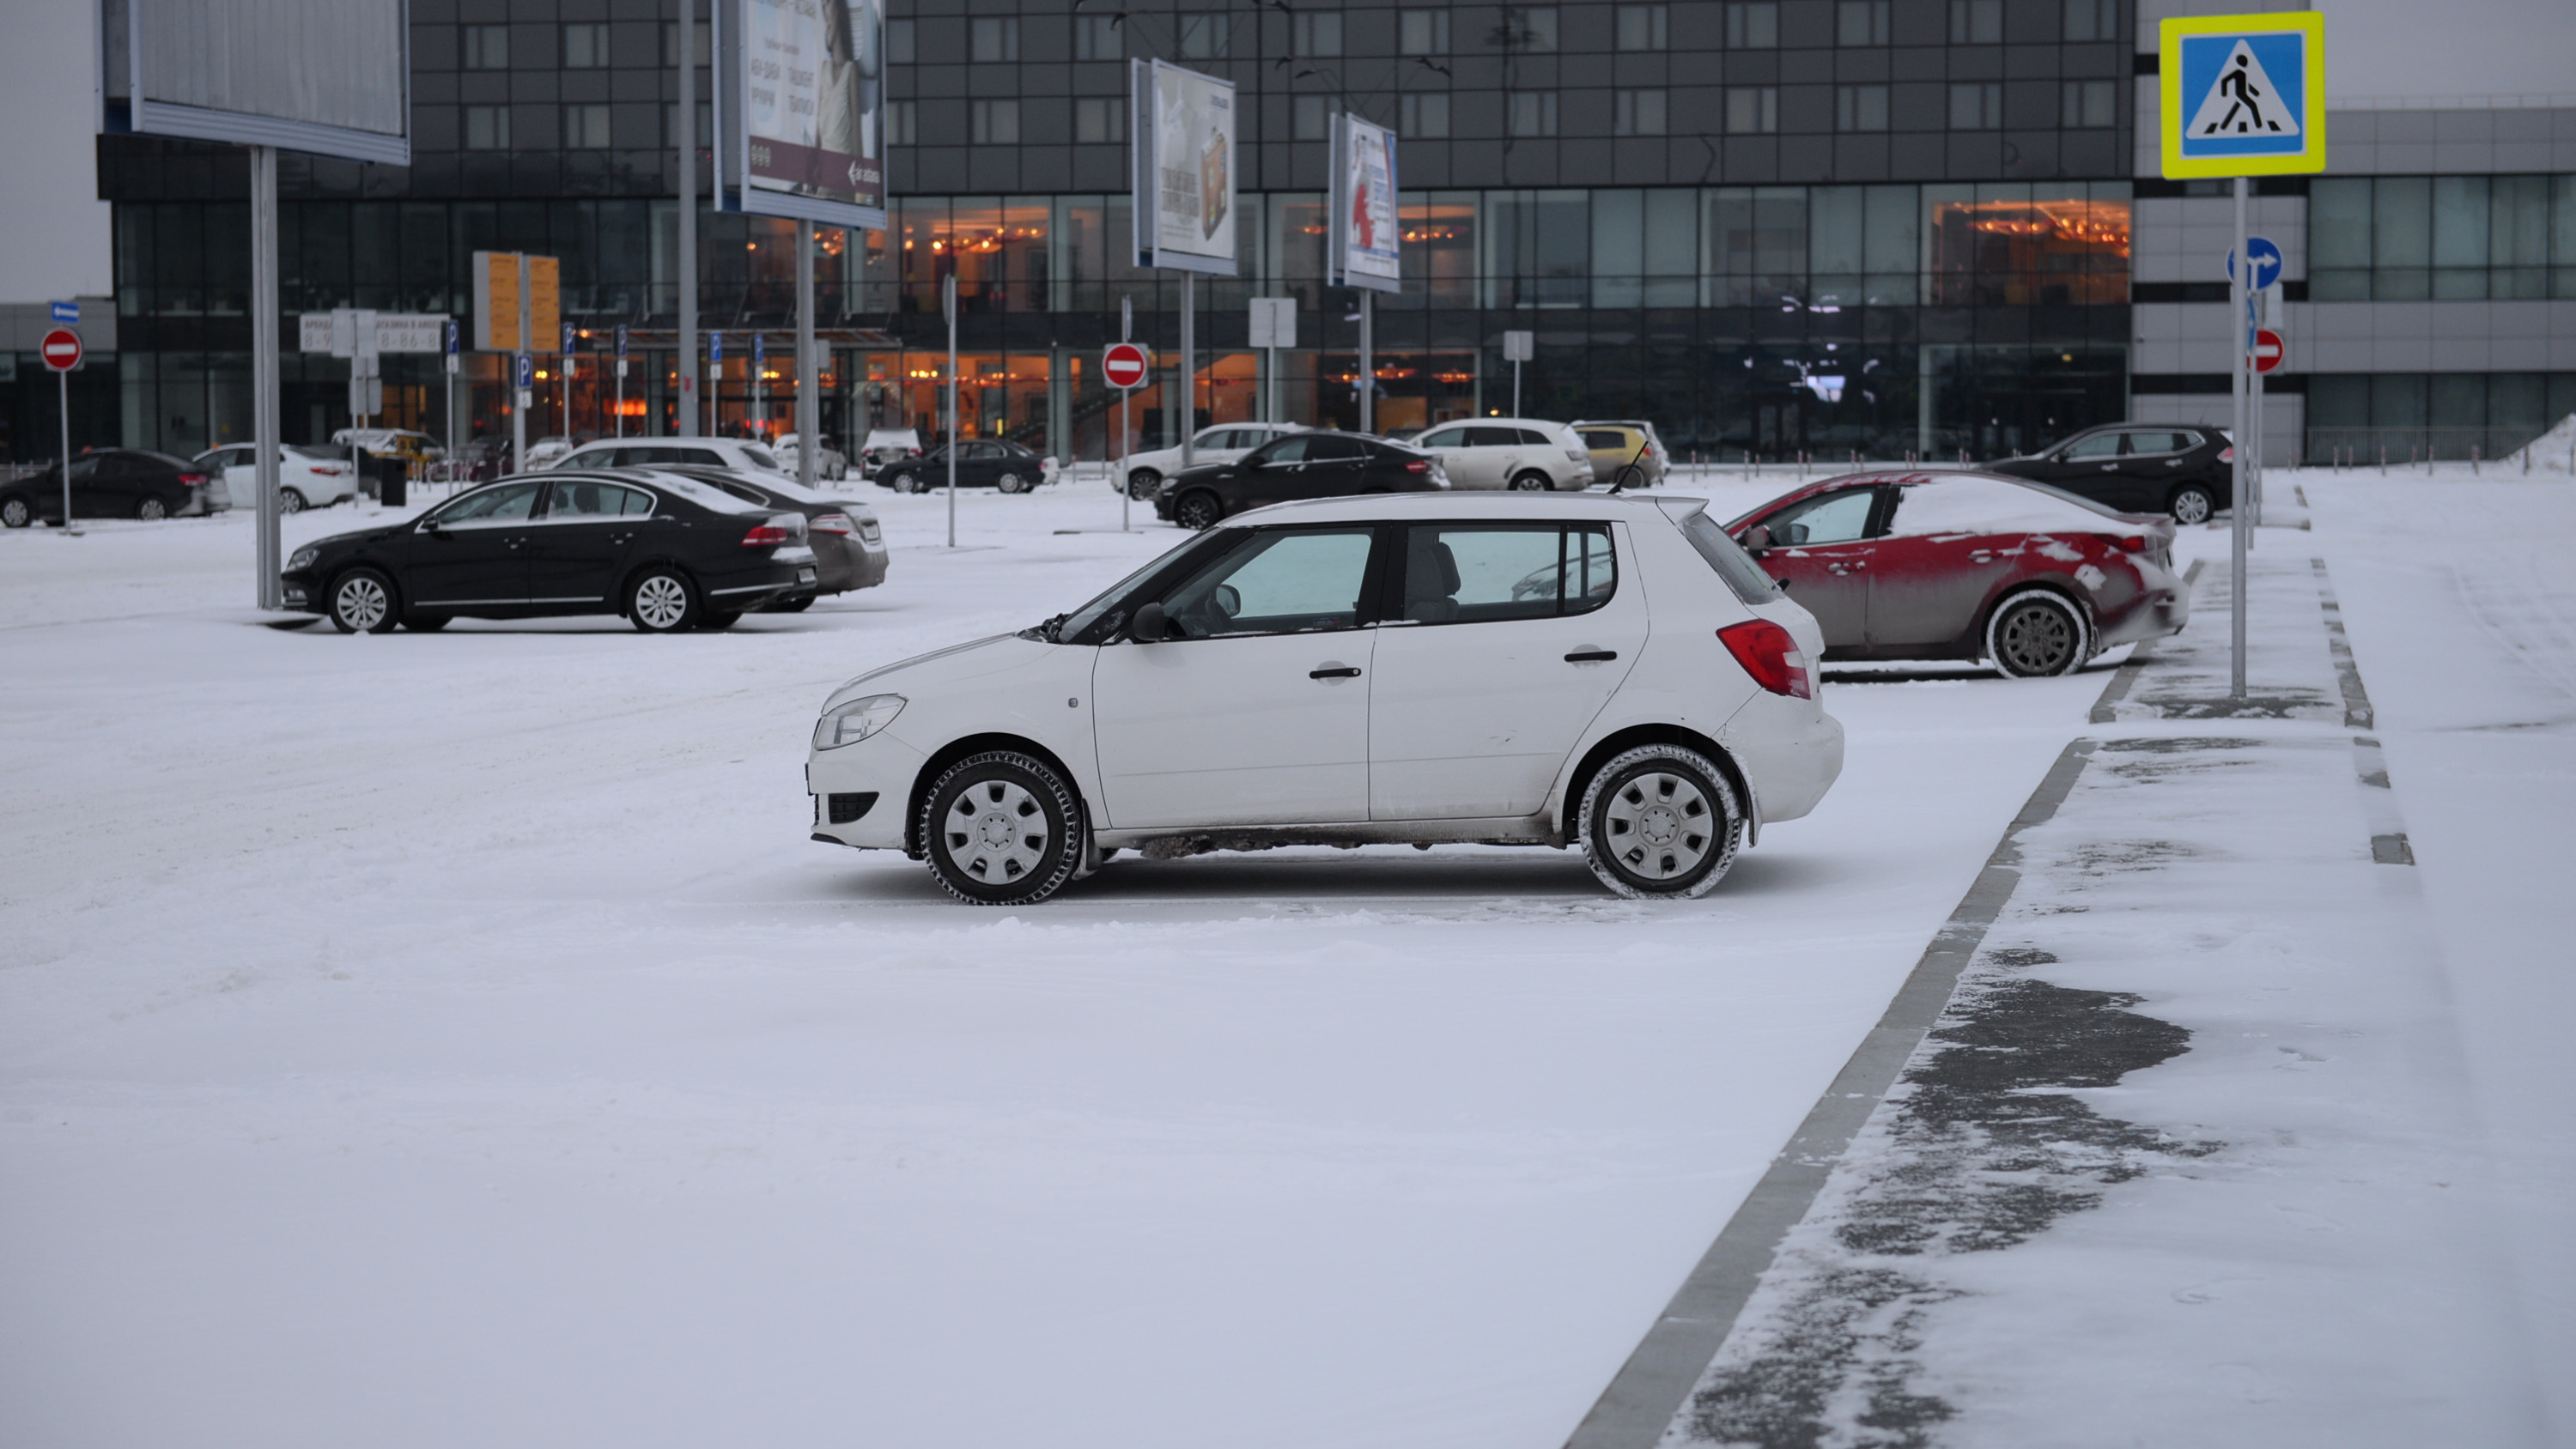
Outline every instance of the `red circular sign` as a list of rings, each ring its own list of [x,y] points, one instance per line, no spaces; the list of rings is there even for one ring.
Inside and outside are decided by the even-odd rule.
[[[2268,374],[2278,369],[2286,359],[2286,347],[2280,335],[2269,329],[2258,329],[2255,335],[2253,353],[2254,369],[2261,374]]]
[[[57,328],[48,332],[41,341],[39,350],[47,368],[59,372],[67,372],[79,366],[83,353],[82,342],[78,334],[68,328]]]
[[[1144,348],[1132,343],[1122,342],[1108,347],[1103,355],[1102,371],[1105,381],[1111,386],[1122,389],[1133,389],[1144,381],[1150,369],[1150,355]]]

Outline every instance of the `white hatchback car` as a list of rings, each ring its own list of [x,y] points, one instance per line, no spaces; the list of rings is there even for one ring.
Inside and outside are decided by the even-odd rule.
[[[1245,423],[1214,426],[1202,429],[1192,440],[1192,465],[1233,462],[1278,437],[1311,430],[1298,424]],[[1122,476],[1130,498],[1148,501],[1156,497],[1163,481],[1182,467],[1182,449],[1174,447],[1134,454],[1123,463]]]
[[[1690,898],[1710,889],[1764,824],[1806,815],[1839,775],[1844,732],[1816,698],[1822,632],[1691,497],[1507,497],[1414,493],[1314,500],[1249,511],[1183,543],[1080,608],[1031,628],[934,652],[859,676],[831,694],[815,727],[807,774],[817,842],[906,851],[966,903],[1012,905],[1042,901],[1126,847],[1154,858],[1300,844],[1578,844],[1605,886],[1631,898]]]
[[[1506,489],[1521,491],[1582,491],[1595,482],[1591,448],[1569,425],[1536,419],[1486,418],[1442,424],[1416,437],[1410,445],[1440,458],[1455,490]]]

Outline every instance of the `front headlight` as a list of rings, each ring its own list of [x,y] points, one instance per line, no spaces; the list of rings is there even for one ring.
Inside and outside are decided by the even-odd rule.
[[[288,571],[299,571],[309,567],[318,559],[318,547],[307,546],[297,550],[290,558],[288,564]]]
[[[892,694],[878,694],[827,705],[814,730],[813,745],[816,749],[831,749],[858,742],[882,730],[896,718],[906,703],[905,697]]]

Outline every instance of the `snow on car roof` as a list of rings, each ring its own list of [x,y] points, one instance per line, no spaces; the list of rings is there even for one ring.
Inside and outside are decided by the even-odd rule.
[[[597,470],[607,477],[637,479],[712,511],[739,514],[766,514],[775,511],[766,505],[757,504],[738,498],[711,485],[683,475],[649,468]],[[763,487],[771,486],[764,480]]]
[[[1469,514],[1494,518],[1595,518],[1653,513],[1671,517],[1665,506],[1680,501],[1672,495],[1585,493],[1525,493],[1483,490],[1392,493],[1296,501],[1274,504],[1227,518],[1227,527],[1249,521],[1326,521],[1390,519],[1433,514]]]

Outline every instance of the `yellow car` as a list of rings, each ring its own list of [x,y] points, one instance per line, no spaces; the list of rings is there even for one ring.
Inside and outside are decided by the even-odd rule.
[[[1650,487],[1663,481],[1667,462],[1664,451],[1649,428],[1641,424],[1578,422],[1573,426],[1590,452],[1594,476],[1609,483],[1614,491]]]

